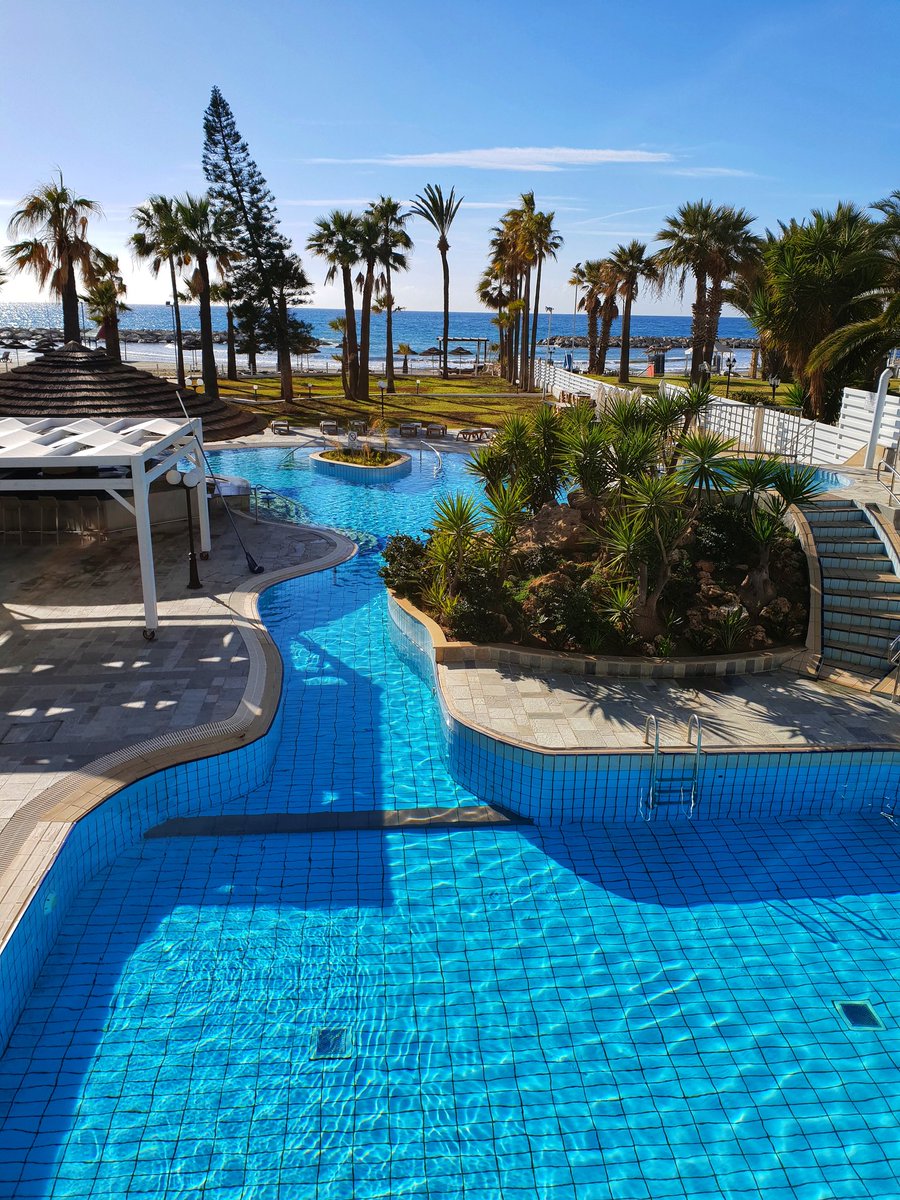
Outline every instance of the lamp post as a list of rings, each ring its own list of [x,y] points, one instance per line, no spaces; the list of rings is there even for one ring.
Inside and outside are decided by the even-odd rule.
[[[730,389],[730,382],[733,370],[736,363],[736,360],[733,354],[729,353],[725,360],[726,370],[726,398],[728,398]]]
[[[582,265],[579,261],[575,266],[573,273],[574,285],[574,293],[575,297],[573,311],[572,336],[572,348],[574,352],[577,323],[578,298],[580,286],[577,280],[577,274],[580,270]]]
[[[202,588],[198,572],[193,529],[193,517],[191,505],[191,491],[205,482],[203,471],[195,466],[184,472],[177,467],[168,471],[166,475],[167,482],[173,486],[181,486],[184,490],[185,497],[189,546],[189,578],[187,586],[188,590],[198,590]]]
[[[548,362],[552,365],[553,357],[553,349],[551,341],[552,316],[554,310],[552,306],[546,306],[546,311],[548,319],[547,330],[548,358]]]
[[[776,394],[777,388],[781,381],[777,375],[772,375],[768,381],[772,390],[772,404],[775,405],[776,401]]]
[[[82,345],[86,340],[86,328],[85,307],[82,301],[80,305]]]
[[[416,395],[418,396],[420,392],[420,380],[417,378],[415,381],[416,391]]]
[[[384,402],[386,386],[387,386],[385,381],[379,381],[378,384],[380,394],[381,416],[382,425],[385,419]]]

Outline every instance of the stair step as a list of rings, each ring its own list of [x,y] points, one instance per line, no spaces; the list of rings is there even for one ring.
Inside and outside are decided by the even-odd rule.
[[[844,502],[827,502],[803,509],[804,515],[810,524],[819,524],[831,521],[838,523],[867,521],[864,511],[855,504]]]
[[[872,611],[876,611],[882,614],[900,613],[900,594],[893,594],[885,592],[852,591],[839,587],[829,587],[824,599],[824,608],[827,612],[829,606],[862,614]]]
[[[886,656],[876,653],[866,653],[860,649],[848,646],[839,641],[831,639],[825,639],[823,647],[823,654],[826,661],[833,663],[840,662],[866,666],[877,672],[886,673],[890,666]]]
[[[823,584],[826,597],[834,593],[849,592],[861,594],[869,593],[873,595],[900,595],[900,579],[895,575],[882,572],[832,568],[828,571],[823,570]]]
[[[835,626],[860,631],[871,630],[877,633],[887,634],[891,639],[900,633],[900,599],[897,611],[886,611],[879,608],[853,608],[833,604],[826,601],[823,610],[823,617],[826,627]]]
[[[817,542],[828,540],[842,540],[846,538],[858,539],[870,536],[875,540],[879,540],[875,534],[868,535],[865,527],[862,522],[846,522],[840,525],[834,524],[822,524],[814,526],[814,535]]]
[[[869,629],[853,629],[837,624],[833,624],[826,618],[823,633],[824,642],[831,645],[841,645],[847,648],[877,655],[881,653],[886,661],[893,638],[889,633],[879,632]]]
[[[855,536],[845,540],[830,538],[820,540],[816,538],[816,545],[819,556],[833,556],[850,557],[854,556],[888,558],[880,539],[874,536],[870,538]]]
[[[889,565],[890,561],[885,554],[864,554],[820,553],[819,558],[824,570],[825,566],[832,570],[836,569],[883,572],[885,565]]]

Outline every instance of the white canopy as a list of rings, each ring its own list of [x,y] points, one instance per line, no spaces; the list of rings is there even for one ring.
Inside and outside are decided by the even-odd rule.
[[[60,417],[23,419],[0,417],[0,492],[16,493],[48,491],[105,492],[135,516],[140,563],[145,619],[145,636],[152,640],[158,627],[157,603],[148,494],[152,483],[186,458],[205,475],[202,447],[202,427],[200,419],[187,419],[182,423],[167,419],[143,419],[127,418],[98,420],[83,418],[68,420]],[[197,487],[201,552],[208,553],[211,545],[206,487]],[[114,474],[72,477],[56,472],[84,468],[115,470]],[[132,493],[132,501],[126,500],[124,493]]]

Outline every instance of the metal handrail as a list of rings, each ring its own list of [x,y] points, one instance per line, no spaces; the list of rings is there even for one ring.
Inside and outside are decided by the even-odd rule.
[[[436,476],[443,470],[443,461],[442,456],[438,450],[431,444],[426,442],[422,442],[421,445],[425,446],[434,453],[437,459],[437,465],[433,474]]]
[[[696,714],[692,714],[689,720],[687,728],[687,744],[692,746],[692,730],[696,728],[696,745],[698,753],[701,749],[702,737],[702,724],[700,716]]]
[[[688,746],[692,746],[692,730],[696,730],[696,747],[694,760],[692,790],[691,795],[691,808],[692,812],[698,798],[702,765],[702,720],[698,714],[692,714],[689,720],[687,728],[687,740]]]
[[[644,730],[644,743],[650,746],[650,730],[653,729],[653,753],[651,765],[648,801],[649,807],[652,811],[655,804],[657,779],[659,764],[659,724],[655,715],[651,714],[646,718]]]
[[[292,447],[281,462],[279,467],[283,467],[288,461],[293,460],[297,450],[304,449],[309,445],[326,444],[327,440],[324,435],[317,435],[313,436],[300,434],[295,436],[303,438],[302,444]]]
[[[250,489],[254,499],[254,518],[257,523],[259,522],[259,494],[263,493],[280,501],[285,501],[291,499],[263,484],[252,484]]]
[[[892,642],[889,648],[888,655],[889,662],[894,671],[894,679],[892,697],[892,701],[896,700],[898,689],[898,683],[900,683],[900,634]]]
[[[876,481],[889,492],[892,501],[900,499],[900,496],[895,488],[900,487],[900,473],[890,464],[884,458],[876,465]],[[889,474],[890,478],[887,483],[882,477],[882,471]]]

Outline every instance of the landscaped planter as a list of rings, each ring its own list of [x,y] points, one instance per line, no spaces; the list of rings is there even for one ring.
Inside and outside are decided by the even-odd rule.
[[[319,451],[310,455],[309,460],[312,469],[320,473],[350,481],[363,482],[392,482],[410,473],[411,469],[411,457],[407,454],[397,451],[400,460],[388,465],[366,465],[339,461],[326,458],[325,451]]]
[[[450,641],[436,622],[406,599],[398,598],[389,590],[389,609],[396,624],[408,635],[408,624],[400,614],[405,614],[424,628],[431,642],[436,663],[467,663],[473,666],[502,666],[528,670],[540,674],[563,673],[602,677],[628,677],[638,679],[713,677],[756,674],[775,670],[793,661],[798,668],[806,653],[805,647],[799,645],[719,655],[695,655],[663,659],[646,657],[590,655],[572,651],[555,651],[507,644],[475,643]]]

